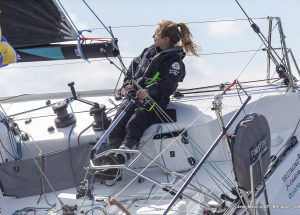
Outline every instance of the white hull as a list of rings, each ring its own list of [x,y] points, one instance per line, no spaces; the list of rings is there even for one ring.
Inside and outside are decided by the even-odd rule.
[[[143,180],[128,170],[124,173],[122,181],[110,187],[95,182],[93,192],[95,196],[94,200],[84,199],[85,198],[76,199],[76,191],[74,187],[66,190],[55,191],[65,205],[72,206],[76,205],[86,212],[92,208],[100,207],[106,210],[109,196],[114,197],[124,205],[133,214],[162,214],[167,207],[173,196],[162,190],[158,185],[152,187],[154,183],[148,180]],[[178,130],[187,129],[187,132],[196,145],[192,147],[193,153],[198,163],[202,157],[199,152],[200,147],[206,152],[220,132],[220,127],[214,113],[211,109],[212,95],[203,95],[199,96],[187,96],[177,99],[173,99],[169,107],[177,109],[177,123],[155,124],[146,130],[141,142],[144,147],[140,150],[153,159],[158,155],[157,147],[151,138],[156,131],[158,126],[162,126],[162,133]],[[239,120],[246,114],[254,112],[263,114],[268,120],[271,132],[272,140],[271,155],[278,155],[296,128],[300,114],[300,105],[298,92],[285,94],[285,88],[272,90],[265,90],[263,94],[253,93],[251,101],[245,108],[245,112],[240,115]],[[266,184],[269,201],[269,206],[266,206],[263,191],[257,196],[255,202],[258,207],[257,214],[266,214],[265,207],[269,207],[272,214],[297,214],[299,210],[299,157],[300,145],[298,144],[290,150],[286,154],[266,179]],[[71,126],[60,129],[55,128],[54,132],[49,133],[47,129],[49,125],[54,125],[53,121],[55,117],[51,107],[13,117],[22,130],[28,132],[44,153],[68,148],[68,137]],[[215,171],[209,163],[214,162],[232,182],[233,176],[224,156],[227,150],[225,144],[221,141],[210,157],[210,161],[198,172],[193,182],[196,187],[199,182],[218,196],[226,189],[229,196],[234,197],[227,189],[223,179],[218,174],[214,176],[219,188],[208,173]],[[44,196],[38,205],[39,195],[19,198],[5,196],[1,197],[0,206],[2,214],[10,214],[25,207],[49,208]],[[70,138],[71,147],[78,145],[78,134],[90,124],[93,119],[89,114],[89,106],[74,100],[72,105],[77,121]],[[57,102],[69,96],[61,95],[54,99],[52,95],[44,95],[37,99],[26,98],[26,101],[10,101],[2,106],[8,115],[12,115],[18,112],[20,105],[24,111],[43,106],[45,101],[52,96],[51,103]],[[169,214],[201,214],[206,208],[184,197]],[[239,97],[235,94],[229,94],[223,98],[223,118],[226,125],[240,105]],[[174,180],[173,176],[168,176],[162,170],[152,163],[143,173],[148,177],[162,183]],[[102,132],[95,132],[90,128],[80,136],[80,144],[86,144],[102,135]],[[106,93],[86,96],[87,99],[107,105],[108,110],[112,105],[107,102],[109,97]],[[37,155],[38,151],[32,141],[23,141],[30,152],[23,146],[23,157]],[[52,204],[56,203],[56,209],[50,213],[55,214],[61,214],[61,206],[53,192],[46,194],[47,200]],[[204,205],[208,205],[206,199],[196,191],[186,190],[186,195],[202,201]],[[139,173],[149,165],[150,161],[142,158],[137,164]],[[226,207],[239,207],[238,214],[242,214],[246,206],[238,206],[226,201]],[[238,121],[229,129],[229,133],[233,132]],[[300,131],[296,130],[294,135],[299,139]],[[31,118],[31,124],[25,124],[25,120]],[[175,190],[178,190],[182,182],[179,183]],[[2,157],[9,158],[4,152]],[[66,166],[70,158],[66,158]],[[185,176],[188,171],[182,172]],[[178,168],[171,165],[170,168]],[[242,96],[243,101],[246,96]]]

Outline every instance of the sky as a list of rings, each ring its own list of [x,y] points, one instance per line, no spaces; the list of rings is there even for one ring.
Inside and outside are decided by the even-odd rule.
[[[247,18],[234,0],[113,0],[85,0],[106,26],[111,26],[114,34],[118,41],[119,48],[125,64],[128,67],[132,58],[138,56],[144,48],[153,44],[152,36],[159,21],[168,20],[187,23],[193,35],[194,42],[201,46],[202,50],[201,58],[187,56],[184,60],[187,74],[183,83],[178,86],[184,88],[200,87],[228,82],[231,82],[237,78],[241,81],[265,79],[266,75],[266,52],[255,52],[262,47],[262,43],[257,34],[253,32],[247,20],[240,20]],[[69,91],[67,84],[74,81],[76,90],[114,89],[121,72],[104,59],[91,59],[90,63],[82,60],[70,61],[59,61],[13,64],[0,69],[1,76],[0,81],[1,90],[0,97],[11,96],[31,93],[36,94],[45,93],[64,92]],[[296,59],[300,58],[300,26],[298,22],[300,15],[299,11],[300,5],[300,0],[238,0],[250,18],[258,18],[253,20],[260,28],[262,33],[267,37],[269,21],[266,17],[271,16],[277,16],[281,18],[284,34],[285,32],[287,46],[291,48]],[[102,25],[81,0],[60,0],[78,29],[83,30],[92,29],[92,33],[85,33],[84,36],[104,38],[109,37],[109,33],[102,29]],[[274,47],[279,47],[278,38],[278,31],[276,27],[273,32],[274,37],[273,42]],[[221,54],[221,53],[243,51],[242,53]],[[117,58],[114,62],[119,65]],[[127,27],[145,25],[141,27]],[[297,74],[296,70],[292,71]]]

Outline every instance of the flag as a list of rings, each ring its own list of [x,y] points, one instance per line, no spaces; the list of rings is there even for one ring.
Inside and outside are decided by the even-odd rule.
[[[1,27],[0,28],[0,67],[6,66],[9,64],[13,63],[17,63],[18,61],[17,53],[16,52],[6,39],[2,34]]]

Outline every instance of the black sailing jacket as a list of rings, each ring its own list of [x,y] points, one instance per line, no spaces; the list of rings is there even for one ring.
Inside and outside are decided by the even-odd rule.
[[[132,77],[140,84],[142,88],[148,89],[152,98],[159,104],[161,108],[166,108],[166,107],[170,100],[170,96],[175,92],[178,85],[178,82],[182,82],[186,73],[185,70],[185,66],[182,60],[184,58],[185,54],[182,49],[178,48],[173,48],[165,50],[161,50],[161,49],[153,45],[148,48],[144,49],[141,55],[133,60],[129,68],[124,80],[124,86],[131,83],[130,81]]]

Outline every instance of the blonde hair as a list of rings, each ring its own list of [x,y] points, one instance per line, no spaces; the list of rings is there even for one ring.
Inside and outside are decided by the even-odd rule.
[[[174,46],[180,42],[181,39],[181,44],[183,48],[187,54],[189,53],[195,56],[200,57],[199,51],[200,52],[201,51],[201,47],[195,44],[192,40],[192,35],[189,29],[185,23],[177,23],[170,21],[162,20],[162,21],[158,23],[158,25],[160,29],[158,33],[159,33],[161,37],[169,37],[170,41],[170,45]]]

